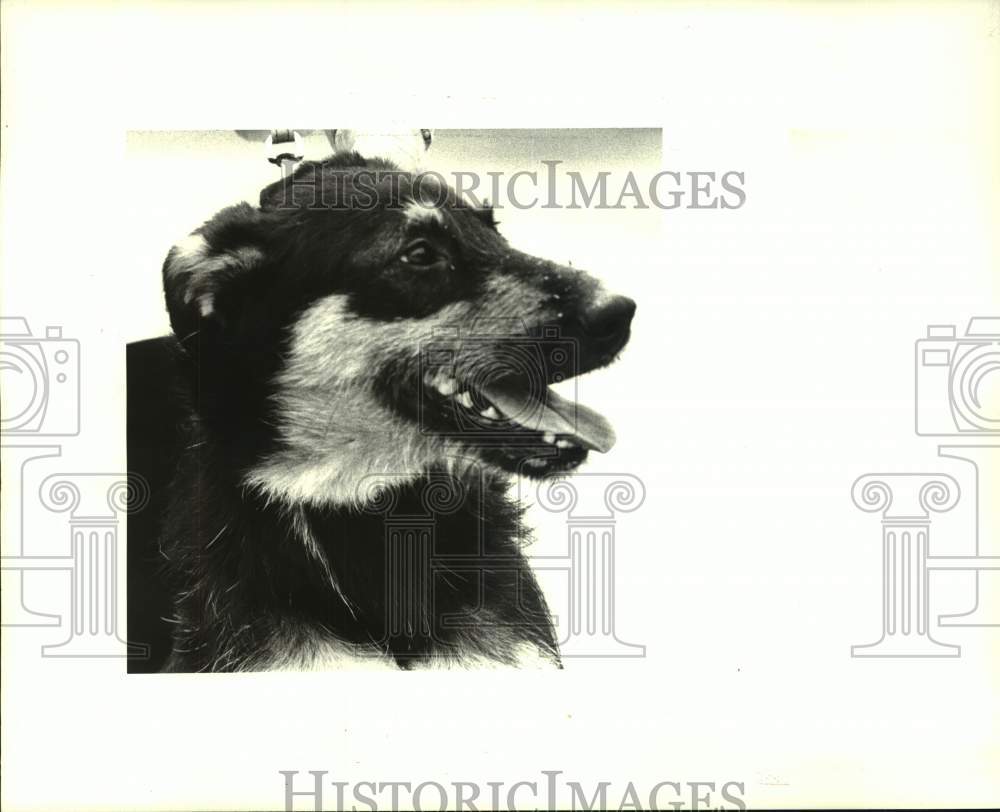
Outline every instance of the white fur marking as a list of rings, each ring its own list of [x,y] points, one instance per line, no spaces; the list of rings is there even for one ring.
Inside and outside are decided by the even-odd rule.
[[[290,329],[289,358],[275,380],[280,432],[286,448],[271,455],[247,473],[246,483],[273,498],[289,503],[336,504],[364,504],[375,477],[385,477],[395,483],[417,477],[431,465],[462,454],[461,447],[430,434],[423,433],[415,422],[403,418],[380,403],[372,391],[374,377],[384,364],[394,361],[417,366],[422,343],[443,318],[454,320],[457,313],[441,311],[436,318],[403,320],[374,325],[350,312],[345,296],[335,294],[316,301]]]
[[[168,269],[170,275],[189,270],[206,256],[208,251],[208,243],[200,233],[192,233],[182,239],[174,246],[175,256],[174,261]]]
[[[403,212],[408,221],[413,222],[420,222],[432,220],[442,224],[445,222],[442,214],[436,207],[425,204],[419,201],[412,201],[404,207]]]
[[[300,509],[296,509],[293,514],[293,524],[294,530],[310,554],[322,568],[327,580],[348,609],[353,618],[357,621],[356,607],[342,590],[329,564],[326,554],[314,536],[305,513]]]
[[[253,246],[246,246],[212,255],[210,246],[202,234],[195,232],[182,239],[174,246],[170,263],[166,269],[166,275],[172,279],[184,276],[184,287],[183,300],[186,305],[197,301],[201,316],[207,316],[214,312],[214,276],[223,270],[232,269],[248,270],[263,259],[262,251]]]

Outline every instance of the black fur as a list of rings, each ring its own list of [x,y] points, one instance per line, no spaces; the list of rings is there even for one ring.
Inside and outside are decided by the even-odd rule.
[[[176,477],[161,547],[175,601],[171,618],[173,649],[166,670],[187,671],[305,667],[331,650],[387,659],[406,669],[434,658],[466,660],[471,656],[512,664],[525,643],[558,665],[558,649],[545,601],[520,549],[525,538],[518,508],[507,495],[509,475],[540,448],[540,432],[525,431],[454,440],[474,462],[455,469],[440,461],[355,505],[283,500],[246,484],[249,470],[273,453],[289,450],[283,432],[278,377],[292,353],[290,330],[314,302],[338,293],[374,332],[386,323],[425,318],[459,301],[489,316],[488,282],[507,279],[532,302],[527,336],[556,325],[582,348],[574,370],[545,369],[542,384],[608,363],[626,343],[632,307],[609,329],[596,329],[591,306],[598,287],[586,274],[517,252],[499,235],[491,209],[473,209],[434,181],[421,185],[387,164],[350,155],[305,165],[293,176],[262,191],[259,209],[243,204],[224,210],[198,230],[206,252],[193,258],[174,248],[164,266],[166,300],[177,341],[178,366],[188,391],[188,438]],[[446,435],[455,418],[448,402],[425,402],[418,369],[401,356],[381,359],[369,382],[378,403],[404,420]],[[406,204],[430,198],[448,214],[439,221],[412,223],[399,213]],[[549,448],[541,474],[574,468],[586,457],[586,450]],[[332,348],[330,364],[351,353],[351,347]]]
[[[388,655],[403,669],[431,657],[457,657],[473,652],[485,658],[513,663],[516,654],[509,642],[515,637],[535,644],[558,663],[558,652],[545,601],[520,549],[520,512],[507,495],[507,478],[487,473],[457,481],[444,472],[430,472],[426,478],[399,487],[389,512],[340,508],[307,508],[306,519],[336,578],[337,589],[324,576],[324,571],[298,538],[288,507],[268,502],[232,480],[228,464],[208,443],[187,456],[179,475],[169,534],[176,542],[168,549],[176,606],[173,654],[166,670],[229,670],[295,664],[295,652],[322,641],[346,643],[358,657]],[[387,531],[406,516],[401,527],[420,526],[419,517],[431,516],[435,535],[405,571],[414,599],[402,608],[388,592],[387,552],[394,543]],[[464,493],[454,513],[428,511],[424,495],[435,486]],[[404,608],[417,620],[409,629],[390,629],[390,616]]]

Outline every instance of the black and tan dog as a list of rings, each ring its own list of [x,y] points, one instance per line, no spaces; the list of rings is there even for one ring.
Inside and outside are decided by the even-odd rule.
[[[191,434],[174,483],[166,531],[160,544],[173,594],[172,649],[166,671],[302,669],[348,666],[407,668],[444,665],[559,664],[558,646],[543,596],[521,552],[520,510],[506,493],[512,473],[540,477],[575,469],[592,450],[608,450],[615,439],[605,418],[549,389],[549,384],[609,364],[628,342],[634,302],[609,295],[587,274],[515,251],[499,233],[491,210],[470,206],[432,176],[415,177],[354,154],[303,164],[294,175],[262,191],[259,208],[244,204],[225,209],[170,251],[163,269],[167,304],[187,385]]]

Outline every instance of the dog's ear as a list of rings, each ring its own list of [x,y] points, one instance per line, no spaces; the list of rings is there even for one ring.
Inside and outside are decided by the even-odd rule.
[[[238,291],[247,287],[247,279],[264,264],[267,229],[260,211],[246,204],[240,204],[220,211],[215,217],[171,248],[163,265],[164,293],[172,327],[177,338],[183,343],[207,324],[222,327],[238,303]]]

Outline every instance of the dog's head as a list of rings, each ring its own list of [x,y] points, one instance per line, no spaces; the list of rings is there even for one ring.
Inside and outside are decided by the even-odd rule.
[[[245,482],[284,499],[332,503],[356,501],[362,483],[372,475],[418,475],[432,467],[481,460],[507,471],[537,476],[576,468],[592,450],[607,451],[615,440],[610,424],[599,414],[551,390],[549,385],[611,363],[629,339],[633,300],[608,294],[586,273],[518,252],[499,233],[491,209],[471,207],[433,175],[412,176],[351,154],[301,166],[294,175],[263,190],[259,208],[243,204],[226,209],[171,250],[163,267],[166,298],[174,331],[193,363],[196,411],[241,469]]]

